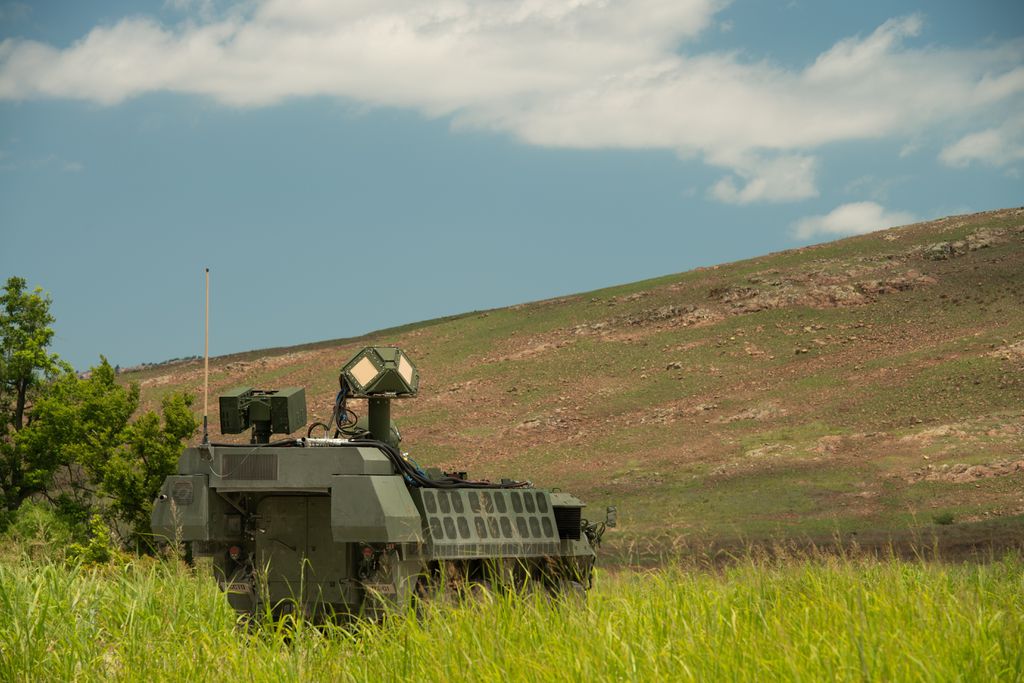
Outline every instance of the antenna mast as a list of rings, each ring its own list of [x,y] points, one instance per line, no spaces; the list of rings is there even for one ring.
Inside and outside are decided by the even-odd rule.
[[[209,444],[208,429],[208,387],[209,353],[209,270],[208,266],[205,270],[205,324],[204,347],[204,390],[203,433],[203,444]]]

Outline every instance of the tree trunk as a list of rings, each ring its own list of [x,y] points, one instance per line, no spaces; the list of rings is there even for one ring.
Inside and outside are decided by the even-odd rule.
[[[17,509],[23,500],[22,493],[22,483],[21,460],[16,448],[12,446],[8,454],[9,482],[4,482],[9,485],[5,488],[5,503],[8,510],[13,511]]]
[[[24,486],[24,475],[21,457],[12,435],[6,455],[6,468],[9,480],[4,483],[3,501],[8,510],[16,510],[24,500],[33,494],[35,490],[27,490]],[[16,401],[11,423],[16,433],[23,429],[28,390],[31,378],[23,378],[16,381]]]
[[[13,418],[13,424],[15,431],[20,431],[24,425],[24,415],[27,398],[27,392],[29,385],[29,378],[24,378],[17,381],[17,393],[15,410]]]

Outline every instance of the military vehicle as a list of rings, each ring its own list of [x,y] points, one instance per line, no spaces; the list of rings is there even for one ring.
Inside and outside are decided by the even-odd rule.
[[[190,543],[193,555],[211,557],[214,572],[231,605],[240,613],[301,611],[309,618],[359,614],[372,617],[420,598],[483,587],[582,593],[590,586],[595,557],[604,529],[615,525],[615,508],[608,508],[605,519],[592,524],[582,516],[583,502],[569,493],[536,488],[528,481],[502,480],[496,483],[468,479],[466,474],[422,469],[401,450],[401,435],[391,418],[391,400],[416,396],[420,377],[412,361],[397,347],[364,348],[342,368],[331,420],[311,424],[303,437],[271,441],[271,434],[292,434],[307,423],[304,389],[258,390],[242,386],[219,397],[221,433],[234,435],[252,428],[250,444],[204,442],[181,453],[177,474],[167,477],[152,509],[152,531],[172,541]],[[359,420],[346,402],[359,397],[368,400],[367,418]]]

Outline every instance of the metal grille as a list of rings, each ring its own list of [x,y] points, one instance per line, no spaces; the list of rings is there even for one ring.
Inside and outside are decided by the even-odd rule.
[[[558,543],[548,542],[532,542],[528,543],[479,543],[433,544],[432,549],[434,557],[455,558],[505,556],[546,556],[558,554],[560,549]]]
[[[278,476],[278,459],[276,453],[253,453],[227,453],[223,454],[222,464],[223,478],[227,480],[276,480]]]
[[[581,531],[581,507],[570,507],[554,506],[553,510],[560,539],[564,539],[579,540]]]
[[[171,499],[178,505],[190,505],[193,501],[193,482],[185,480],[173,482],[171,493]]]

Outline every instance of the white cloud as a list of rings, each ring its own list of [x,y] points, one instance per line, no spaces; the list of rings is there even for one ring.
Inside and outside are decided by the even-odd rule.
[[[0,99],[72,98],[112,105],[148,92],[165,91],[205,95],[234,107],[268,106],[295,97],[334,96],[365,105],[410,108],[429,116],[450,116],[454,125],[509,132],[528,144],[562,147],[671,149],[683,157],[696,156],[731,173],[708,190],[711,197],[730,202],[796,200],[817,195],[814,150],[831,143],[899,136],[914,137],[984,115],[992,120],[1024,106],[1024,42],[995,43],[979,49],[906,46],[924,30],[921,16],[890,19],[868,35],[842,39],[804,68],[793,69],[727,52],[695,52],[691,40],[713,26],[726,0],[443,0],[429,4],[418,0],[364,0],[342,4],[331,0],[248,0],[223,10],[207,0],[167,0],[172,6],[198,15],[172,28],[138,16],[95,29],[63,50],[31,40],[9,39],[0,42]]]
[[[966,135],[955,143],[944,148],[940,154],[940,158],[945,164],[955,167],[965,167],[975,162],[996,166],[1004,166],[1024,160],[1024,115],[1005,122],[1002,126],[984,130]]]
[[[816,236],[840,236],[861,234],[900,225],[909,224],[917,220],[913,214],[901,211],[889,211],[876,202],[865,201],[844,204],[837,207],[827,214],[810,216],[799,220],[793,226],[794,237],[805,239]]]
[[[918,152],[922,146],[922,140],[915,138],[906,143],[899,149],[899,158],[907,158]]]
[[[710,196],[723,202],[743,204],[759,201],[790,201],[812,197],[818,194],[815,184],[816,159],[801,155],[786,155],[767,160],[759,159],[735,160],[730,163],[720,163],[719,165],[731,167],[745,183],[743,187],[737,187],[734,176],[725,176],[709,189]]]

